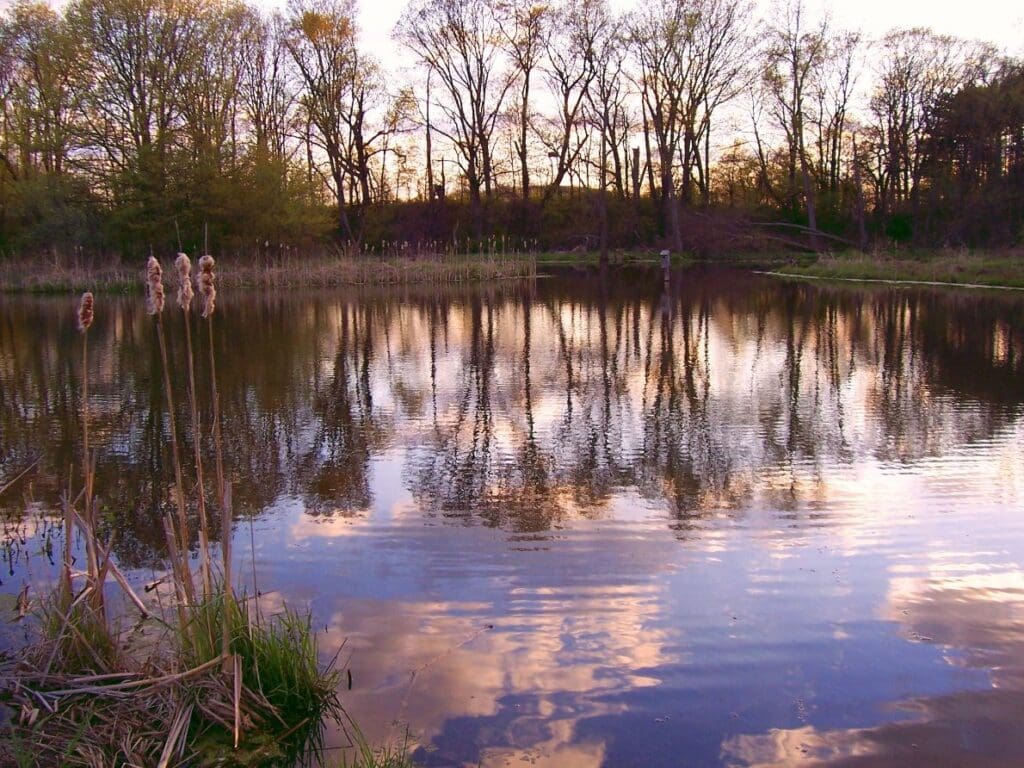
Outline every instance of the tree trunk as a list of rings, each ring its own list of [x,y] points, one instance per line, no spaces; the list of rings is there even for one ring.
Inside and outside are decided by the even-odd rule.
[[[432,134],[430,116],[430,71],[428,71],[426,90],[426,133],[425,142],[427,193],[427,200],[432,202],[435,198],[435,188],[432,164]]]
[[[800,145],[800,161],[804,195],[810,233],[811,247],[817,252],[820,248],[820,243],[817,232],[815,199],[813,187],[808,170],[805,153]]]
[[[640,155],[640,147],[633,147],[632,152],[633,163],[632,170],[633,199],[638,202],[640,198],[641,178]]]
[[[854,176],[857,199],[857,210],[858,240],[861,251],[866,252],[868,244],[867,235],[865,224],[865,205],[859,158],[857,147],[857,138],[855,132],[852,137],[852,145],[854,165]]]
[[[599,244],[600,248],[600,267],[603,273],[607,271],[609,258],[608,253],[608,241],[609,231],[607,193],[607,163],[606,138],[602,132],[601,145],[600,224]]]
[[[530,191],[527,139],[528,125],[528,105],[530,78],[530,72],[526,72],[523,90],[523,101],[521,113],[519,130],[520,134],[517,150],[521,167],[522,191],[522,197],[524,204],[528,204]]]
[[[651,147],[650,136],[650,129],[645,102],[642,100],[643,129],[649,187],[652,199],[655,194],[655,186]]]

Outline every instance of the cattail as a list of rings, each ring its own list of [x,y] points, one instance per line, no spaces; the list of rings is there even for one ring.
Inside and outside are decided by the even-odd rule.
[[[175,261],[175,265],[179,278],[179,286],[177,296],[177,302],[180,308],[185,312],[189,311],[194,294],[191,283],[191,263],[189,257],[184,253],[178,253]]]
[[[94,318],[94,295],[90,292],[86,292],[82,294],[78,311],[78,328],[83,334],[88,330],[92,323]]]
[[[208,318],[215,312],[216,290],[215,284],[216,276],[214,271],[215,261],[211,255],[204,255],[198,260],[199,272],[197,279],[198,291],[201,297],[202,310],[201,314],[203,318]]]
[[[164,289],[162,281],[162,269],[158,261],[154,256],[150,256],[147,263],[146,278],[146,286],[147,310],[150,315],[158,315],[162,313],[164,306]]]

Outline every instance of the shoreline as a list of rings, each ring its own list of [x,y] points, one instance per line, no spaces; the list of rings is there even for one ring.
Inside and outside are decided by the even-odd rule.
[[[229,255],[218,258],[218,271],[224,287],[255,289],[319,289],[446,285],[470,286],[494,282],[537,278],[547,270],[598,269],[600,262],[597,251],[551,251],[530,253],[402,256],[335,256],[315,255],[290,259],[252,259]],[[848,252],[822,254],[812,261],[791,252],[743,253],[699,259],[690,253],[672,255],[672,268],[708,268],[737,269],[768,277],[886,285],[1006,290],[1024,290],[1024,254],[975,252],[923,251],[900,255],[883,253],[872,255]],[[45,260],[0,262],[0,294],[67,295],[87,291],[105,294],[135,294],[143,291],[142,268],[120,263],[97,267],[86,263],[66,265]],[[661,260],[653,250],[610,251],[609,266],[613,271],[657,267]]]

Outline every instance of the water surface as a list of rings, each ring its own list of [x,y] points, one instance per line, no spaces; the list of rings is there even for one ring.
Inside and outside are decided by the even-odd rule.
[[[726,272],[678,273],[667,290],[655,273],[615,273],[608,282],[583,272],[472,289],[384,289],[312,294],[221,295],[215,340],[229,473],[235,482],[237,572],[251,591],[253,564],[265,604],[309,607],[326,657],[342,646],[354,678],[343,702],[372,741],[411,739],[416,760],[427,765],[675,766],[682,765],[1020,765],[1024,760],[1024,488],[1024,298],[1001,293],[807,285]],[[22,543],[7,546],[0,590],[16,593],[25,580],[48,572],[44,533],[31,523],[59,500],[70,467],[79,465],[80,345],[70,300],[4,297],[0,310],[0,481],[40,457],[39,467],[0,501],[8,515],[30,508]],[[142,582],[160,565],[160,512],[170,499],[169,437],[152,325],[137,299],[100,297],[90,341],[90,392],[101,511],[121,562]],[[180,318],[170,315],[171,357],[183,359]],[[183,368],[177,363],[178,402],[185,403]]]

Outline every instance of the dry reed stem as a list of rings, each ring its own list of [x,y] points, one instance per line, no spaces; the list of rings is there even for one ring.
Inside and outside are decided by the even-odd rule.
[[[72,561],[72,539],[73,527],[71,505],[71,480],[69,476],[67,492],[62,497],[62,508],[64,528],[64,541],[61,580],[62,587],[69,598],[73,593],[71,565]]]
[[[63,623],[67,622],[67,618],[77,605],[87,599],[92,589],[87,582],[86,586],[77,597],[73,598],[71,602],[66,609],[65,613],[61,613],[58,609],[57,613]],[[48,674],[56,659],[58,652],[62,647],[60,641],[64,638],[62,633],[52,644],[49,657],[44,667],[44,674]]]
[[[221,508],[221,538],[223,573],[223,583],[222,587],[225,601],[234,600],[232,585],[231,558],[231,502],[232,494],[230,485],[225,488],[224,497],[225,502]],[[231,636],[228,612],[226,609],[223,613],[222,632],[222,654],[226,656],[230,653],[230,644]],[[227,662],[225,662],[224,674],[229,671]],[[236,748],[237,744],[238,734],[236,729]]]
[[[127,678],[137,678],[141,676],[141,672],[127,671],[78,676],[73,677],[75,682],[80,684]],[[20,681],[35,681],[41,684],[53,682],[67,684],[69,677],[65,675],[43,673],[33,674],[29,671],[24,671],[19,674]]]
[[[81,632],[69,618],[70,612],[78,602],[77,599],[68,610],[67,614],[57,611],[63,627],[76,637],[83,647],[92,657],[97,666],[101,670],[106,669],[106,665],[100,655]],[[83,597],[88,597],[94,591],[92,587],[87,587],[83,592]],[[60,648],[60,643],[55,643],[55,648]]]
[[[110,550],[105,550],[97,543],[98,552],[103,553],[106,570],[110,572],[129,598],[136,606],[144,619],[149,616],[149,611],[131,587],[126,578],[112,559]],[[87,541],[95,539],[95,530],[85,519],[75,513],[74,508],[69,506],[69,517],[78,525]]]
[[[189,599],[184,586],[187,580],[182,572],[183,564],[177,542],[177,536],[174,530],[173,520],[168,513],[162,520],[173,578],[172,579],[176,598],[175,602],[178,615],[180,631],[185,637],[189,624],[186,608]]]
[[[205,490],[201,445],[201,426],[199,418],[195,379],[195,369],[192,343],[190,315],[189,311],[193,295],[191,284],[191,264],[187,254],[179,253],[175,263],[179,280],[178,303],[183,312],[186,342],[190,407],[192,423],[192,431],[197,487],[197,497],[199,517],[199,542],[201,574],[205,597],[210,597],[213,589]]]
[[[79,683],[74,677],[65,684],[65,688],[35,692],[45,697],[56,699],[87,694],[94,696],[118,696],[141,689],[155,690],[170,685],[186,681],[201,675],[221,664],[223,660],[221,656],[217,657],[186,671],[159,676],[104,685],[97,685],[91,682]]]
[[[38,466],[41,461],[41,457],[37,457],[35,460],[18,472],[9,480],[2,485],[0,485],[0,496],[1,496],[18,482],[22,478]]]
[[[184,483],[177,434],[173,393],[170,380],[168,355],[161,317],[158,314],[155,321],[162,363],[165,394],[168,408],[168,418],[171,437],[172,456],[175,473],[176,499],[178,515],[178,543],[179,557],[184,558],[189,550],[189,538]],[[195,587],[186,561],[182,558],[180,575],[186,596],[191,603],[195,601]]]
[[[225,481],[223,463],[223,451],[219,407],[219,393],[217,383],[216,362],[214,342],[213,324],[212,317],[207,318],[209,350],[213,432],[215,452],[216,489],[218,505],[222,510],[225,506],[224,493]]]
[[[193,709],[193,704],[180,705],[177,714],[169,732],[168,737],[156,768],[168,768],[172,755],[182,747],[187,739],[188,727]]]
[[[241,700],[242,680],[241,659],[237,654],[233,656],[233,681],[234,715],[233,731],[234,739],[234,748],[238,749],[241,732]]]

